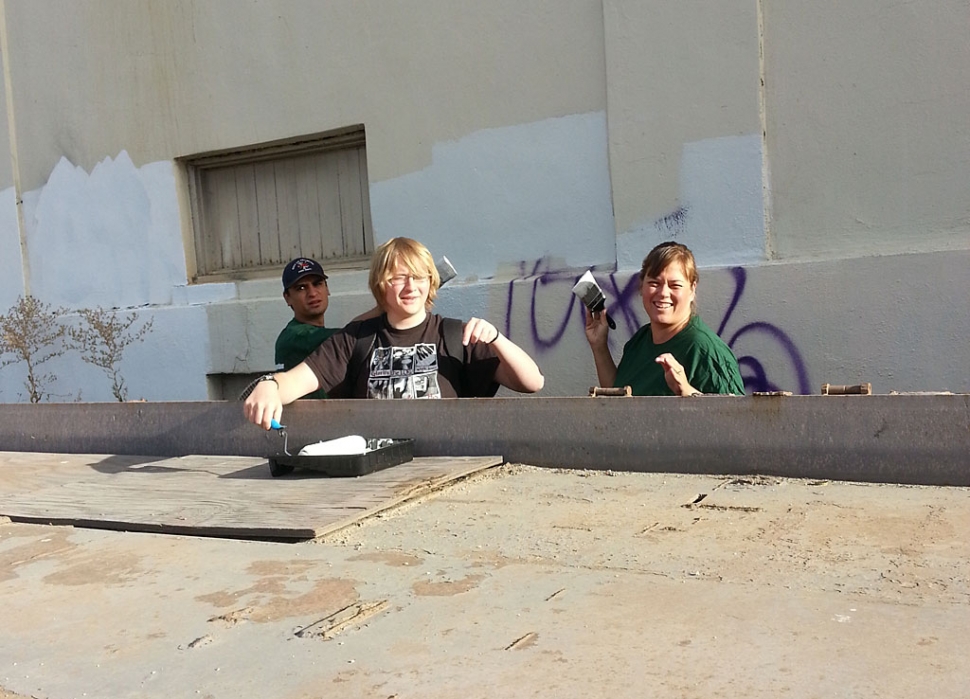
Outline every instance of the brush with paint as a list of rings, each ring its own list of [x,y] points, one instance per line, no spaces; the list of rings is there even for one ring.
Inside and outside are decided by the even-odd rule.
[[[592,313],[605,312],[605,295],[593,277],[591,271],[587,271],[581,277],[574,287],[572,288],[572,292],[579,298],[587,309]],[[616,329],[616,324],[610,315],[606,312],[607,323],[611,329]]]
[[[439,274],[440,280],[439,286],[442,286],[456,276],[457,272],[446,256],[442,256],[435,262],[435,266]]]

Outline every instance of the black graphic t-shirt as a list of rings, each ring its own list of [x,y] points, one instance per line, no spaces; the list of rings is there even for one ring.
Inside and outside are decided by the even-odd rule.
[[[498,388],[494,377],[499,361],[490,345],[480,343],[467,347],[447,348],[442,329],[442,316],[430,313],[424,323],[411,329],[399,330],[389,327],[384,315],[374,339],[374,346],[361,367],[349,367],[362,323],[351,323],[323,343],[306,360],[330,398],[403,398],[408,399],[494,396]]]
[[[412,346],[376,346],[369,359],[369,374],[367,388],[367,398],[405,398],[409,399],[424,398],[441,398],[441,392],[438,380],[438,360],[436,344],[420,343]]]

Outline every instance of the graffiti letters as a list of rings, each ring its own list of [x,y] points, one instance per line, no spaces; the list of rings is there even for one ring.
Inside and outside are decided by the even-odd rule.
[[[789,390],[804,394],[811,393],[808,371],[801,353],[791,336],[776,325],[766,321],[750,321],[735,329],[731,323],[741,307],[747,283],[747,272],[742,266],[726,270],[733,280],[734,290],[722,317],[716,324],[717,332],[737,356],[747,392]],[[582,305],[570,290],[581,276],[571,271],[555,270],[547,259],[541,259],[530,263],[520,263],[518,277],[509,282],[506,301],[505,334],[510,337],[524,329],[520,320],[524,302],[528,309],[528,329],[533,348],[540,355],[551,351],[564,342],[570,330],[584,336],[585,319]],[[607,297],[607,309],[617,323],[617,332],[611,334],[611,347],[615,356],[622,348],[615,345],[619,338],[629,338],[645,321],[637,272],[598,274],[594,268],[593,273]],[[759,356],[742,352],[752,342],[758,348]]]

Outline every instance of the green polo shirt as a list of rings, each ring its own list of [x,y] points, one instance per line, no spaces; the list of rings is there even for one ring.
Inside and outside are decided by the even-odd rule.
[[[284,370],[289,370],[301,363],[324,341],[336,332],[337,328],[327,328],[303,323],[293,318],[280,333],[275,344],[275,363],[282,366]],[[303,397],[309,399],[320,399],[327,398],[326,392],[320,389]]]
[[[703,393],[744,395],[744,388],[737,360],[728,346],[697,316],[693,316],[686,327],[672,338],[661,344],[654,344],[649,324],[640,328],[626,344],[616,375],[614,387],[631,386],[633,396],[667,396],[674,395],[667,384],[662,366],[655,361],[660,354],[669,353],[683,366],[690,384]]]

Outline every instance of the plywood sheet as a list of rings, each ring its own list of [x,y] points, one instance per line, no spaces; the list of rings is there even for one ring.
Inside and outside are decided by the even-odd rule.
[[[425,494],[453,480],[504,463],[500,456],[462,457],[417,457],[413,461],[357,478],[327,478],[310,472],[272,479],[266,459],[249,457],[188,456],[173,458],[127,456],[0,452],[0,514],[15,521],[63,524],[85,527],[209,536],[303,539],[321,536],[400,503]]]

